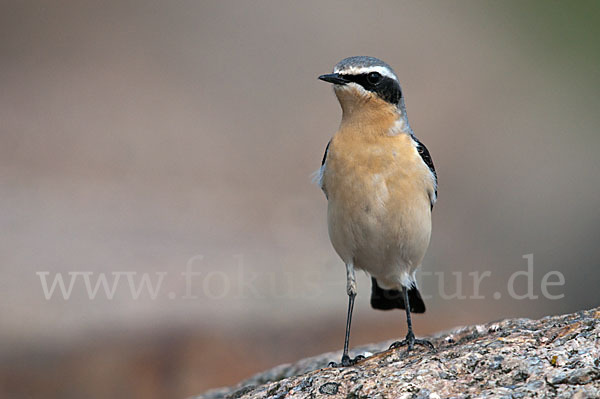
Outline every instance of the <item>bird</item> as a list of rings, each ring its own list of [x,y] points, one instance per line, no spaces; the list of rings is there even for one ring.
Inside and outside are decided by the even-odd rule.
[[[351,359],[348,354],[352,316],[357,289],[355,270],[362,270],[371,276],[371,307],[380,310],[405,309],[408,332],[404,340],[392,343],[390,349],[406,346],[409,352],[417,344],[436,351],[430,341],[415,338],[410,313],[425,313],[425,305],[416,283],[415,272],[421,265],[430,241],[432,226],[432,211],[437,199],[437,175],[429,150],[414,134],[408,121],[403,93],[397,75],[389,65],[376,57],[356,56],[343,59],[334,66],[333,73],[322,75],[317,79],[330,83],[342,109],[342,116],[339,128],[328,143],[317,176],[317,181],[326,196],[328,232],[333,247],[346,266],[346,286],[348,305],[343,353],[341,363],[331,363],[332,366],[345,367],[353,365],[365,357],[361,356]]]

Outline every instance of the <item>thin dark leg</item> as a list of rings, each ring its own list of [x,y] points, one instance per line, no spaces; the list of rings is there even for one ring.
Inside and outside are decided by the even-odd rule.
[[[407,350],[411,350],[413,348],[414,344],[414,332],[413,332],[411,316],[409,300],[408,293],[408,289],[407,291],[406,287],[402,287],[402,291],[404,298],[407,324],[407,328],[408,330],[406,339],[409,341]]]
[[[429,341],[421,339],[416,339],[413,331],[408,292],[407,288],[403,286],[402,291],[404,299],[408,332],[405,339],[401,341],[394,342],[390,347],[390,349],[395,349],[407,345],[407,352],[411,351],[414,347],[415,344],[427,347],[431,350],[435,351],[433,344]]]
[[[352,359],[348,356],[349,348],[349,343],[351,324],[352,316],[353,312],[354,302],[356,294],[349,294],[348,297],[349,297],[347,319],[344,346],[342,358],[340,363],[331,362],[329,365],[331,367],[345,367],[350,366],[355,364],[366,357],[360,355]]]
[[[364,359],[364,356],[358,356],[352,360],[348,355],[351,324],[354,302],[356,295],[356,282],[354,268],[354,266],[352,262],[346,264],[347,280],[347,293],[349,298],[344,346],[342,359],[340,363],[331,362],[329,365],[333,367],[350,366],[354,364],[358,361]]]
[[[347,314],[347,320],[345,334],[344,348],[343,350],[342,363],[344,363],[344,359],[349,359],[348,353],[349,349],[349,343],[351,324],[352,317],[355,297],[357,295],[349,295],[348,309]]]

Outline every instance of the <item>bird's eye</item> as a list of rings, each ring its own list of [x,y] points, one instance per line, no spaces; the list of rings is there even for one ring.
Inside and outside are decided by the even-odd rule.
[[[380,73],[376,72],[370,72],[367,76],[367,81],[371,84],[375,85],[379,83],[380,82],[382,77]]]

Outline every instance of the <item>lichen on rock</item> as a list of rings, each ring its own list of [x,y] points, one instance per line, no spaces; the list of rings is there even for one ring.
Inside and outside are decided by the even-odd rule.
[[[340,357],[340,353],[328,353],[289,364],[281,365],[252,377],[233,387],[212,390],[194,399],[259,398],[416,398],[527,398],[532,397],[581,398],[600,398],[600,308],[565,315],[546,317],[540,320],[510,319],[489,324],[458,328],[430,338],[438,350],[432,353],[419,347],[408,353],[404,349],[388,350],[389,342],[371,345],[355,350],[355,354],[373,354],[354,366],[343,368],[326,367],[329,362]]]

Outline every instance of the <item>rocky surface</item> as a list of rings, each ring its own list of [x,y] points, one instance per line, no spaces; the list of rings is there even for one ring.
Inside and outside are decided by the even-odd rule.
[[[539,320],[511,319],[489,324],[459,328],[430,338],[438,350],[434,354],[419,347],[407,354],[405,349],[387,350],[390,342],[360,348],[350,355],[365,354],[370,356],[353,367],[331,368],[326,366],[331,360],[339,361],[341,353],[335,352],[301,360],[294,364],[285,364],[256,375],[234,387],[211,390],[195,399],[242,398],[446,398],[526,398],[530,397],[583,398],[600,398],[600,308],[571,314],[547,317]]]

